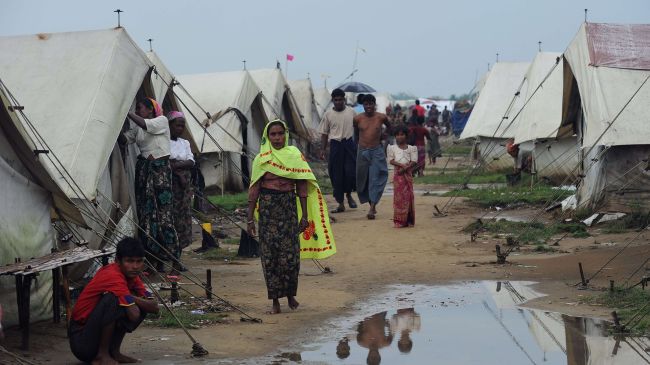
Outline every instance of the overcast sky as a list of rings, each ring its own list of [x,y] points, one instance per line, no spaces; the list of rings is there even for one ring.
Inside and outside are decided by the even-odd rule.
[[[143,49],[148,49],[147,38],[154,38],[153,48],[176,75],[241,69],[245,59],[249,69],[274,67],[278,59],[284,67],[287,52],[295,56],[288,69],[289,79],[306,78],[309,73],[315,88],[323,85],[322,74],[331,75],[328,84],[330,88],[345,79],[352,71],[357,40],[366,53],[359,51],[355,80],[366,82],[379,90],[393,93],[404,91],[420,96],[462,94],[471,89],[478,74],[485,72],[499,52],[502,61],[531,61],[541,40],[543,50],[563,52],[584,19],[584,8],[589,8],[589,22],[650,23],[650,0],[456,0],[452,1],[410,0],[393,1],[337,0],[324,1],[302,0],[209,1],[179,0],[97,1],[3,0],[0,15],[0,36],[95,29],[114,27],[117,22],[113,9],[123,9],[122,24]]]

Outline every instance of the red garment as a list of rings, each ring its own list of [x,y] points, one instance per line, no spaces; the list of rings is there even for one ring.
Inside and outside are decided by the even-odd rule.
[[[417,112],[418,116],[423,117],[424,117],[426,112],[424,107],[423,107],[420,105],[415,105],[415,109]]]
[[[395,174],[393,179],[394,193],[393,201],[394,211],[394,227],[399,228],[413,226],[415,222],[414,201],[413,178],[410,172],[407,172],[402,174]]]
[[[428,130],[424,127],[419,125],[413,125],[409,126],[409,133],[413,135],[414,137],[414,145],[417,146],[425,146],[425,139],[428,134],[429,134]]]
[[[249,187],[248,200],[249,202],[258,200],[261,188],[283,192],[290,192],[295,191],[298,197],[306,198],[308,194],[308,184],[306,180],[296,180],[278,176],[267,171],[258,182]]]
[[[72,311],[72,320],[81,324],[83,324],[92,312],[103,294],[109,292],[115,295],[118,299],[120,306],[130,306],[135,304],[135,300],[134,295],[140,297],[150,297],[139,277],[128,279],[121,271],[117,263],[112,263],[101,268],[81,293]]]

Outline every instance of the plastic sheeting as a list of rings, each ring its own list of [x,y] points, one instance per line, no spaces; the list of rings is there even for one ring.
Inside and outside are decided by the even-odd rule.
[[[641,145],[649,143],[650,124],[648,122],[648,105],[650,105],[650,81],[641,87],[650,75],[650,71],[635,70],[606,67],[596,67],[592,65],[587,34],[587,27],[584,23],[564,54],[566,60],[572,73],[565,73],[565,78],[575,77],[579,91],[584,118],[583,129],[583,147],[589,147],[595,144],[612,146],[621,145]],[[604,33],[608,31],[625,28],[625,26],[616,25],[600,26],[594,28],[590,26],[590,37],[594,37],[596,32]],[[603,33],[600,38],[612,41],[624,41],[626,38],[612,37]],[[628,46],[623,43],[609,45],[610,49],[615,49]],[[565,85],[570,84],[571,80],[567,79]],[[571,92],[565,87],[565,93]],[[650,62],[648,57],[645,62]],[[639,90],[637,94],[633,96]]]
[[[522,86],[525,74],[530,64],[525,63],[499,62],[493,66],[480,93],[469,119],[460,137],[462,139],[477,137],[503,137],[508,138],[513,137],[513,129],[509,128],[510,122],[506,117],[513,117],[516,111],[521,109],[525,95],[515,95],[520,89],[525,91]]]
[[[27,259],[46,255],[50,253],[54,243],[54,236],[52,227],[50,223],[50,213],[52,206],[51,194],[36,184],[25,166],[21,163],[18,155],[11,147],[4,133],[0,128],[0,180],[2,184],[0,191],[0,246],[0,265],[13,263],[15,258]],[[51,292],[52,284],[50,272],[45,272],[38,276],[31,289],[32,295],[31,299],[30,320],[35,321],[47,318],[51,310]],[[11,276],[1,276],[0,281],[0,303],[4,310],[5,316],[4,325],[13,325],[18,322],[15,289],[15,279]]]
[[[590,65],[595,66],[641,70],[650,70],[650,24],[616,24],[594,23],[586,23],[586,31],[590,60]]]
[[[556,67],[556,60],[562,54],[551,52],[541,52],[536,55],[525,76],[527,89],[525,93],[526,99],[512,128],[515,139],[515,143],[519,144],[523,142],[538,139],[553,138],[557,136],[562,119],[563,68],[561,63]]]
[[[72,176],[83,194],[90,199],[94,199],[100,176],[108,160],[127,113],[151,64],[145,55],[122,27],[106,30],[63,33],[54,33],[9,37],[0,37],[0,74],[4,82],[24,108],[24,112]],[[69,198],[78,196],[48,159],[41,158],[49,173]],[[27,122],[21,118],[24,130],[28,130]],[[31,140],[36,139],[30,130]]]

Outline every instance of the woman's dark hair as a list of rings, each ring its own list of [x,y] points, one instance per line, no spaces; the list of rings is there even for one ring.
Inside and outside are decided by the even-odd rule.
[[[118,242],[116,249],[116,259],[117,261],[121,260],[126,257],[145,257],[145,249],[140,241],[132,237],[126,237]]]
[[[269,122],[267,129],[267,137],[269,137],[268,134],[269,133],[271,128],[275,125],[278,125],[282,127],[285,133],[286,131],[286,129],[284,123],[278,120],[273,121]]]
[[[393,128],[393,134],[395,137],[398,133],[402,133],[408,136],[409,132],[408,128],[407,126],[403,124],[400,124]]]
[[[137,104],[142,104],[146,107],[150,109],[155,112],[155,108],[150,98],[141,98],[137,100]]]

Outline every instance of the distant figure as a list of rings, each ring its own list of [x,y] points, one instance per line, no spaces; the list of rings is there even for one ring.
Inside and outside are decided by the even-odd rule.
[[[440,113],[435,104],[433,104],[429,110],[426,125],[430,127],[431,126],[435,123],[436,124],[438,124],[438,121]]]
[[[366,348],[369,350],[367,358],[367,365],[377,365],[381,363],[380,349],[391,345],[393,339],[393,335],[390,330],[389,322],[386,319],[387,312],[381,312],[365,319],[358,326],[357,342],[359,346]]]
[[[394,196],[393,200],[394,214],[393,220],[395,228],[400,228],[414,226],[415,221],[414,202],[413,179],[413,171],[417,166],[418,154],[416,146],[407,145],[408,128],[403,125],[396,128],[394,133],[396,144],[388,146],[388,154],[387,158],[390,164],[394,166],[393,184],[394,188]]]
[[[445,105],[444,108],[441,114],[442,120],[442,126],[445,132],[444,135],[448,135],[451,130],[451,113]]]
[[[71,351],[81,361],[96,364],[134,363],[138,360],[122,354],[120,350],[125,335],[134,331],[143,321],[147,313],[159,313],[158,303],[146,290],[139,276],[144,268],[145,249],[139,240],[127,236],[117,244],[115,262],[101,268],[82,291],[72,311],[68,334]]]
[[[385,154],[381,143],[382,129],[384,125],[390,133],[390,126],[387,118],[385,114],[376,112],[376,100],[374,95],[369,94],[363,99],[364,113],[355,116],[354,121],[355,140],[358,141],[357,164],[356,174],[357,178],[357,182],[356,186],[359,199],[362,204],[369,203],[370,207],[367,218],[371,220],[376,218],[376,206],[381,198],[388,178],[388,171]]]
[[[417,112],[417,116],[423,123],[425,118],[426,110],[420,104],[420,103],[419,99],[416,99],[415,102],[414,110],[418,111]]]
[[[345,93],[340,89],[334,89],[331,95],[334,107],[325,112],[320,124],[320,130],[322,141],[321,159],[325,160],[326,151],[329,143],[328,171],[333,188],[333,195],[339,206],[332,213],[345,212],[344,197],[346,196],[350,208],[358,208],[352,196],[356,183],[356,161],[357,147],[354,141],[354,132],[353,121],[356,114],[353,109],[345,105]]]
[[[416,146],[418,153],[418,165],[415,170],[418,176],[423,176],[426,162],[426,158],[425,139],[432,140],[428,130],[423,127],[423,119],[417,115],[417,110],[413,109],[412,115],[409,121],[408,130],[409,128],[409,144]]]
[[[356,103],[354,107],[354,110],[356,114],[359,114],[364,112],[363,101],[366,95],[364,94],[358,94],[357,96]]]
[[[442,156],[441,146],[439,142],[439,137],[441,134],[441,130],[439,126],[437,121],[431,124],[431,126],[427,128],[429,132],[430,137],[431,137],[427,146],[427,152],[429,159],[429,163],[433,166],[436,162],[437,157]]]

